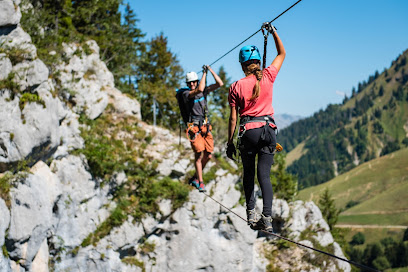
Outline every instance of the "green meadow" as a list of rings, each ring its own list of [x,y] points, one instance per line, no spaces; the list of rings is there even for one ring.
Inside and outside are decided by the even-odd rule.
[[[338,224],[375,225],[404,225],[408,226],[408,148],[403,149],[379,158],[372,160],[361,165],[344,174],[338,176],[326,183],[311,187],[300,191],[298,198],[305,201],[313,200],[317,204],[320,195],[325,188],[329,188],[336,205],[342,212],[340,214]]]

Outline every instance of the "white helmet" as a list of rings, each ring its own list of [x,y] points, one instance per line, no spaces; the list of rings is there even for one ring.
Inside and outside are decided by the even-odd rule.
[[[186,74],[186,83],[194,81],[198,81],[198,75],[193,71]]]

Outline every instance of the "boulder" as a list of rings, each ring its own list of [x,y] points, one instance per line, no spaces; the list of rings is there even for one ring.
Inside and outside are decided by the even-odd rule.
[[[48,69],[42,61],[38,59],[28,62],[27,61],[21,62],[14,66],[12,70],[15,74],[14,80],[18,85],[21,91],[23,91],[30,88],[34,88],[47,81],[49,73]]]
[[[12,0],[0,0],[0,7],[1,5],[0,14],[0,28],[4,26],[15,25],[17,25],[20,21],[22,15],[19,7],[18,4],[14,4]]]
[[[0,44],[3,44],[3,48],[10,50],[10,49],[14,49],[18,50],[21,55],[27,60],[34,60],[37,56],[37,51],[36,47],[32,43],[31,38],[20,26],[16,26],[6,35],[0,35]]]
[[[115,88],[107,86],[104,89],[107,93],[109,97],[109,103],[113,105],[114,108],[117,113],[131,116],[135,116],[137,118],[141,120],[142,119],[141,112],[140,103],[135,99],[133,99],[127,95],[121,92]]]

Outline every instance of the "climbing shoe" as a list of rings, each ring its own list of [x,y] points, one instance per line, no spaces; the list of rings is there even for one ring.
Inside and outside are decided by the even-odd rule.
[[[199,185],[199,189],[198,187],[199,192],[206,192],[205,186],[203,182],[200,182]]]
[[[246,210],[247,216],[247,224],[251,226],[253,226],[256,222],[256,214],[255,209],[249,210],[248,209]]]
[[[197,189],[199,189],[200,185],[199,180],[198,182],[197,178],[194,177],[190,178],[189,183],[188,181],[189,185],[193,186]]]
[[[253,225],[250,227],[254,230],[263,230],[267,232],[273,232],[272,221],[271,215],[267,217],[262,214],[261,213],[261,218]]]
[[[283,149],[283,147],[278,143],[276,143],[276,150],[277,152],[281,152]]]

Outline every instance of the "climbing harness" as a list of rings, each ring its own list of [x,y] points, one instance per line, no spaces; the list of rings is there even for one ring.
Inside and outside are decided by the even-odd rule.
[[[238,150],[239,150],[241,154],[243,151],[243,147],[241,143],[241,139],[244,135],[247,130],[246,128],[246,124],[253,122],[265,122],[265,125],[263,126],[263,130],[261,135],[259,139],[263,141],[266,140],[266,135],[268,132],[270,122],[271,123],[275,126],[274,130],[278,130],[274,120],[272,116],[268,115],[265,116],[260,116],[256,117],[250,116],[245,116],[241,117],[240,122],[240,123],[237,135],[237,144]],[[276,146],[271,154],[275,154],[277,152],[281,152],[283,149],[281,145],[277,143],[276,142]],[[278,134],[277,132],[276,135]]]
[[[220,57],[210,64],[209,66],[211,66],[226,56],[233,51],[238,47],[254,36],[260,31],[263,29],[261,28],[259,29],[247,38],[237,45]],[[281,16],[292,8],[300,2],[303,0],[298,0],[297,2],[292,5],[276,17],[267,24],[270,24],[280,17]],[[199,73],[204,71],[202,70]]]
[[[187,127],[186,134],[189,141],[193,143],[196,139],[198,134],[200,133],[205,137],[207,136],[208,132],[212,130],[212,126],[211,126],[209,118],[208,119],[209,113],[206,101],[203,107],[201,103],[200,105],[204,113],[204,117],[202,116],[198,116],[192,115],[190,114],[189,118],[189,122],[187,122]],[[194,100],[194,103],[197,103],[203,100],[207,101],[206,100],[206,97],[204,93],[202,97],[196,100]],[[205,82],[205,90],[207,87],[207,77],[206,75]],[[203,65],[203,69],[207,69],[204,67]]]
[[[371,271],[380,272],[380,271],[375,269],[355,262],[335,255],[315,248],[308,246],[292,240],[288,238],[284,237],[272,232],[268,232],[264,230],[259,230],[267,234],[268,234],[295,244],[301,247],[302,247],[321,253],[331,257],[342,261],[347,262],[355,266]],[[203,194],[211,199],[227,210],[235,215],[244,221],[248,224],[248,221],[244,218],[221,203],[208,194],[204,192],[202,192]]]

